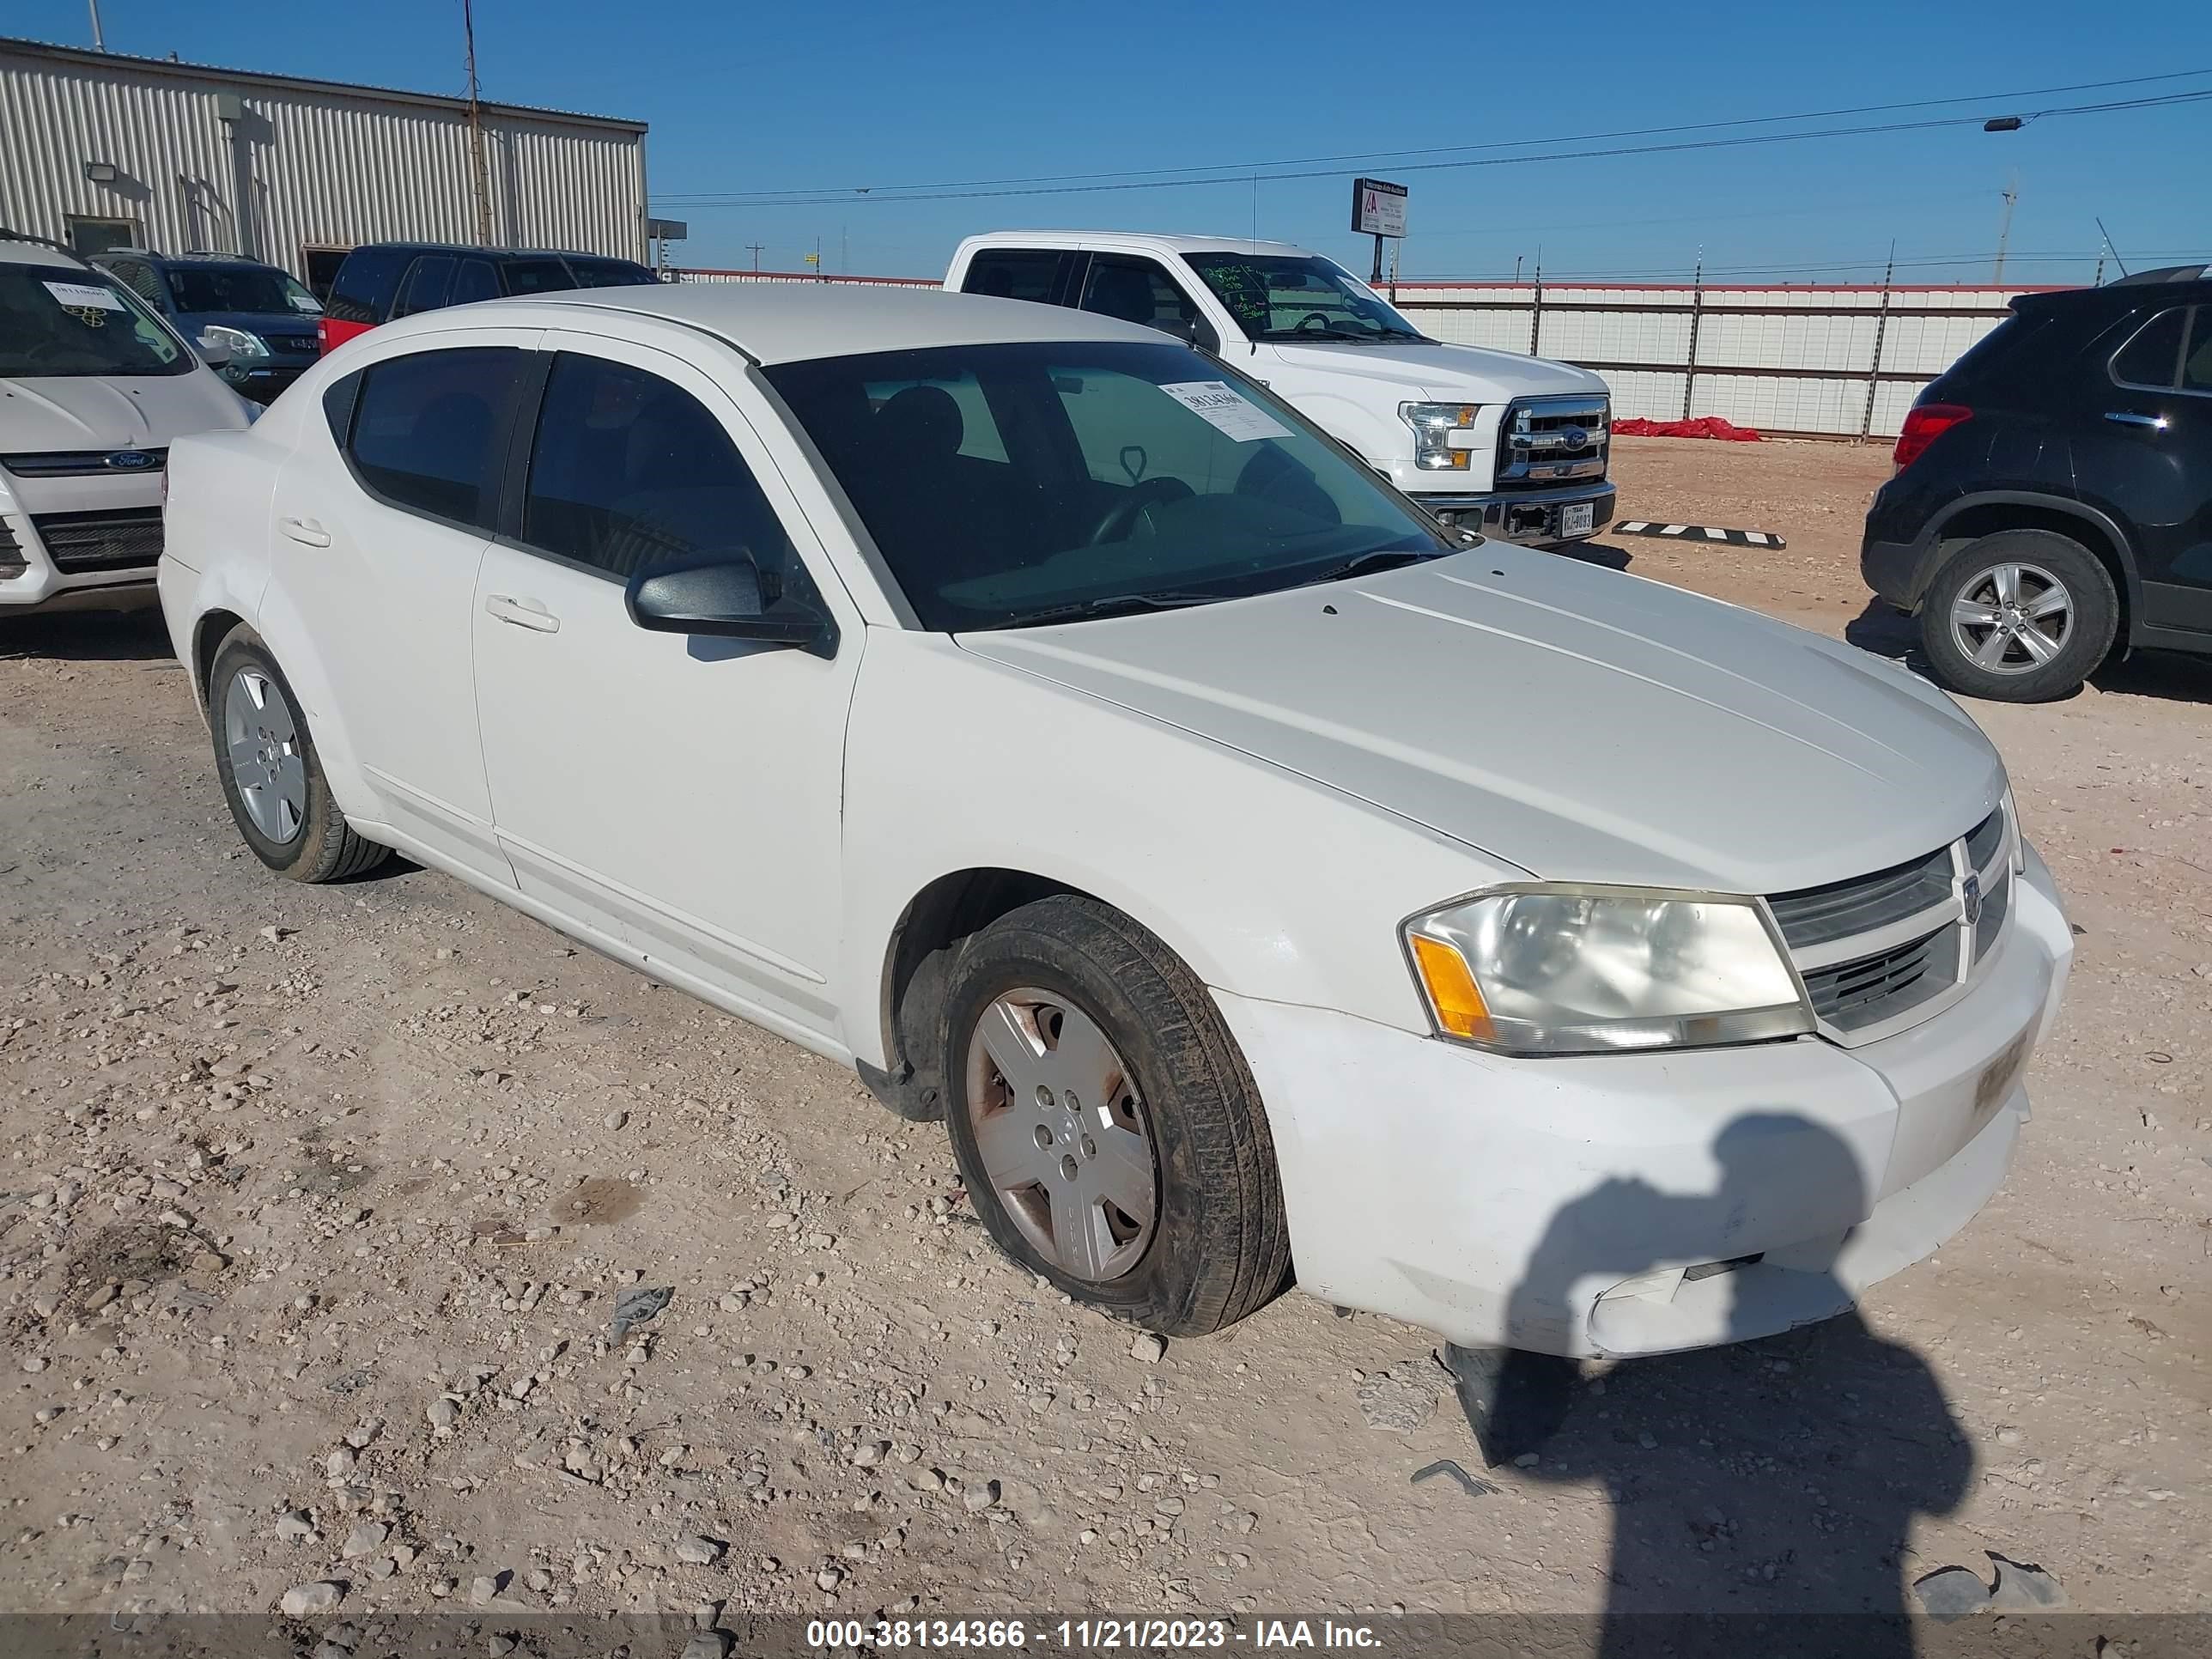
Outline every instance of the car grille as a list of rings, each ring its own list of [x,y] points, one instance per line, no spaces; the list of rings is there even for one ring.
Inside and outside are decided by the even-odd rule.
[[[319,350],[319,337],[313,333],[301,335],[264,333],[262,337],[274,353],[311,354]]]
[[[2002,805],[1962,838],[1918,859],[1862,878],[1771,897],[1767,902],[1825,1031],[1844,1043],[1872,1041],[1934,1012],[1948,996],[1964,993],[1978,965],[1998,942],[2009,912],[2013,877],[2010,829]]]
[[[31,520],[54,566],[64,572],[82,572],[155,565],[162,548],[162,512],[158,507],[122,511],[63,513],[34,515]]]
[[[1577,479],[1602,478],[1606,475],[1609,438],[1609,405],[1606,398],[1580,396],[1516,400],[1508,406],[1501,421],[1494,483],[1502,488],[1539,488]]]
[[[166,462],[166,448],[126,449],[118,450],[67,451],[0,455],[0,467],[18,477],[26,478],[144,473],[159,471]],[[118,462],[116,458],[122,455],[143,456],[149,459],[142,463]]]

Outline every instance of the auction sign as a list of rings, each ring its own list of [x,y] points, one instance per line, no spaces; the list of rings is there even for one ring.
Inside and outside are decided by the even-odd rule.
[[[1390,238],[1405,237],[1407,189],[1402,185],[1363,178],[1354,180],[1352,230],[1356,233]]]

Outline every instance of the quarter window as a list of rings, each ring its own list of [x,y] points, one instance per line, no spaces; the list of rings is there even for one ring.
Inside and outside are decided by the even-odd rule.
[[[489,532],[495,526],[507,412],[523,356],[518,349],[492,347],[428,351],[385,361],[362,372],[346,451],[360,482],[392,505]]]
[[[2172,389],[2176,384],[2188,313],[2185,307],[2174,307],[2160,312],[2142,326],[2113,359],[2112,374],[2121,383],[2159,389]]]
[[[2202,394],[2212,394],[2212,305],[2200,305],[2193,309],[2193,321],[2187,347],[2185,350],[2181,370],[2180,388],[2185,391]]]
[[[522,539],[530,545],[623,580],[657,566],[748,555],[760,569],[764,598],[771,599],[808,582],[783,526],[721,422],[690,393],[651,373],[606,360],[564,351],[555,358],[541,405],[523,512]]]

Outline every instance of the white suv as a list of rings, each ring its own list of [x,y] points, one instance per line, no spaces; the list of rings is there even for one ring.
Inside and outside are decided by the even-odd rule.
[[[1430,339],[1359,278],[1333,261],[1291,244],[1161,234],[1006,231],[970,237],[957,249],[944,285],[960,291],[1054,303],[1164,329],[1218,354],[1285,398],[1446,525],[1495,538],[1538,545],[1583,539],[1606,527],[1614,515],[1615,488],[1607,481],[1610,392],[1599,374],[1569,364]]]
[[[0,231],[0,617],[39,610],[120,606],[147,602],[161,544],[162,471],[168,445],[183,433],[246,428],[251,411],[201,357],[134,293],[58,246]]]
[[[1682,591],[1494,543],[1463,547],[1255,381],[1147,328],[1035,304],[811,286],[614,289],[441,310],[377,329],[309,371],[252,430],[177,443],[161,590],[173,641],[207,706],[217,772],[246,844],[274,871],[308,881],[368,871],[392,848],[857,1071],[894,1110],[946,1119],[969,1200],[1000,1247],[1072,1296],[1169,1334],[1211,1331],[1260,1306],[1286,1280],[1476,1343],[1632,1354],[1754,1336],[1830,1315],[1960,1228],[1999,1183],[2027,1108],[2021,1073],[2056,1011],[2072,943],[2047,871],[2020,836],[1998,756],[1956,705],[1889,662]]]

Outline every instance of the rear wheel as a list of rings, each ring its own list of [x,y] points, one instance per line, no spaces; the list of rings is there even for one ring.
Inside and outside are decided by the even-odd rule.
[[[949,973],[943,1041],[948,1128],[972,1203],[1001,1249],[1078,1300],[1168,1336],[1202,1334],[1235,1322],[1273,1297],[1288,1278],[1289,1240],[1267,1123],[1251,1078],[1203,986],[1161,941],[1118,911],[1090,899],[1063,894],[1016,908],[968,940]]]
[[[327,882],[367,872],[388,859],[390,850],[353,832],[329,791],[310,732],[289,684],[264,646],[249,629],[234,629],[217,649],[210,677],[208,706],[219,781],[242,838],[265,866],[289,878],[307,883]]]
[[[2109,573],[2087,548],[2068,538],[2044,530],[2013,530],[1985,536],[1960,548],[1941,565],[1923,599],[1920,616],[1921,642],[1936,682],[1956,693],[1991,700],[2033,702],[2063,696],[2075,690],[2102,663],[2116,636],[2118,600]]]

